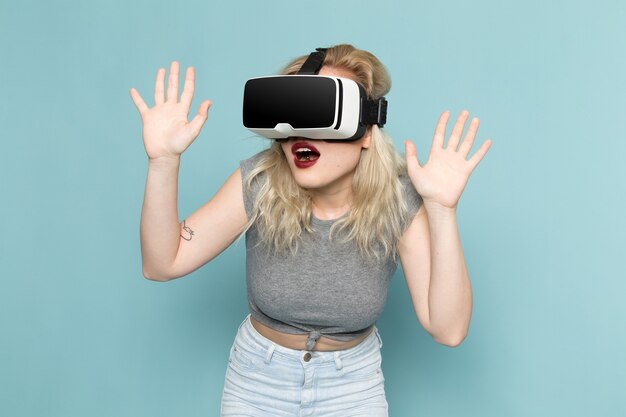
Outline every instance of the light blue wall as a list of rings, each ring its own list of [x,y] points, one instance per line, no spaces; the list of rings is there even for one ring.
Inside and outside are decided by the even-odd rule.
[[[423,164],[430,149],[434,125],[441,111],[450,109],[454,118],[465,108],[482,120],[473,151],[486,139],[494,140],[491,149],[471,177],[458,208],[460,233],[474,291],[474,308],[469,337],[456,349],[436,344],[416,321],[400,267],[394,278],[387,306],[378,324],[383,340],[383,365],[391,417],[626,416],[625,202],[626,6],[620,1],[578,2],[506,1],[445,2],[319,1],[114,1],[0,2],[0,138],[0,216],[3,225],[0,241],[0,416],[95,417],[217,416],[228,352],[238,325],[246,314],[244,240],[189,276],[163,284],[144,279],[141,272],[139,225],[147,168],[139,115],[128,93],[135,86],[151,107],[155,72],[175,60],[198,71],[192,116],[206,97],[215,102],[203,131],[182,158],[179,180],[179,216],[182,221],[211,197],[239,162],[265,146],[240,125],[242,85],[249,77],[272,74],[290,59],[319,47],[344,42],[372,51],[387,65],[393,80],[387,127],[401,153],[403,139],[413,139]]]

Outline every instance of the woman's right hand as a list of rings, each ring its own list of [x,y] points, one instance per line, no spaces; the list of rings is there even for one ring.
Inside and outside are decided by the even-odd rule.
[[[211,105],[211,100],[206,100],[201,103],[197,115],[188,123],[188,116],[194,92],[195,69],[191,66],[187,69],[183,92],[178,102],[179,66],[178,61],[171,61],[167,92],[167,97],[164,96],[164,88],[165,68],[159,68],[156,79],[154,98],[155,102],[154,107],[149,108],[141,97],[138,91],[133,88],[130,89],[130,95],[141,116],[143,126],[142,133],[145,149],[150,160],[155,160],[159,158],[179,158],[199,134],[201,129],[208,117],[208,110]]]

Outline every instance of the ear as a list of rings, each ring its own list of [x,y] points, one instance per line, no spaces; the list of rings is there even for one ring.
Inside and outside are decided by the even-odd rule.
[[[370,147],[371,141],[371,125],[366,128],[366,131],[362,139],[362,148],[364,148],[366,149]]]

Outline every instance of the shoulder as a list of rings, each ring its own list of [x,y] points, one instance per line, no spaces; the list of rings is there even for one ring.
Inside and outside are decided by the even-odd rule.
[[[399,176],[400,183],[403,185],[405,200],[408,205],[409,211],[411,214],[415,214],[424,201],[421,196],[417,191],[411,181],[410,177],[406,173]]]
[[[423,203],[423,200],[421,196],[416,190],[409,177],[406,173],[399,176],[399,180],[403,188],[403,197],[407,210],[406,217],[403,216],[401,225],[402,233],[404,234],[412,222]]]
[[[249,218],[252,216],[254,203],[264,183],[266,174],[264,171],[260,171],[255,170],[261,161],[267,154],[268,149],[259,152],[247,158],[240,161],[240,165],[242,188],[245,208]]]
[[[258,188],[263,181],[266,175],[265,170],[260,170],[256,169],[262,162],[268,160],[270,149],[266,149],[256,153],[249,157],[240,161],[240,166],[242,181],[244,185],[249,185],[254,189]]]
[[[256,153],[249,157],[240,161],[240,165],[242,173],[242,177],[244,177],[256,167],[263,157],[265,157],[269,151],[269,149],[265,149]]]

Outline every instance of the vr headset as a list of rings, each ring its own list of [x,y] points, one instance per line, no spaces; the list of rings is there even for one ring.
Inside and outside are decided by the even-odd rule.
[[[368,125],[376,124],[382,127],[386,123],[387,101],[384,97],[376,100],[369,100],[363,87],[352,79],[317,75],[323,63],[327,48],[317,48],[315,52],[311,53],[296,75],[271,76],[254,78],[247,81],[244,89],[243,112],[243,125],[253,132],[269,139],[286,140],[290,137],[300,137],[337,142],[347,142],[360,139],[364,135]]]

